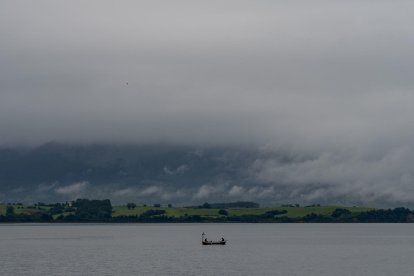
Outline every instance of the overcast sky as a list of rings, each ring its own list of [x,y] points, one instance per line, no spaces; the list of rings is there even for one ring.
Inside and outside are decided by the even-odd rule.
[[[414,69],[414,4],[407,1],[143,1],[2,1],[0,5],[0,110],[1,142],[43,142],[52,140],[87,141],[191,141],[216,143],[233,141],[248,142],[300,141],[346,143],[372,142],[392,139],[412,141]]]
[[[387,180],[380,189],[400,180],[402,188],[397,191],[414,199],[411,192],[414,157],[414,3],[410,1],[240,1],[26,1],[2,0],[0,4],[0,144],[20,143],[37,144],[50,141],[91,142],[166,142],[173,143],[248,144],[299,152],[310,152],[320,157],[316,168],[299,168],[304,179],[295,179],[296,182],[325,179],[329,171],[339,184],[366,182],[365,187]],[[281,172],[274,169],[271,162],[263,161],[260,178],[279,178]]]

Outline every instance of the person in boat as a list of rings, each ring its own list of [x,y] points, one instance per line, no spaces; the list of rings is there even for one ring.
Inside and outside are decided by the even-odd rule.
[[[204,241],[207,242],[208,242],[207,239],[206,237]]]
[[[223,243],[225,241],[223,237],[222,236],[221,240]]]

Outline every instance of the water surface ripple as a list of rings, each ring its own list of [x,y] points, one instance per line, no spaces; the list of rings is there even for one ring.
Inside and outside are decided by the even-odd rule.
[[[414,224],[0,224],[0,245],[1,275],[413,275],[414,267]],[[230,242],[225,246],[202,246],[200,241],[203,230],[211,238],[227,238]]]

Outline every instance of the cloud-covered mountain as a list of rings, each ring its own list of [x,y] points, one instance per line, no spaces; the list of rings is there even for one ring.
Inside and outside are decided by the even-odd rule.
[[[172,203],[180,205],[208,202],[245,200],[256,201],[266,205],[289,203],[311,204],[316,203],[328,204],[375,205],[409,205],[413,202],[411,185],[410,166],[404,167],[399,166],[410,154],[403,151],[390,152],[385,156],[358,156],[347,153],[325,153],[319,156],[308,154],[289,153],[270,148],[215,146],[205,147],[158,144],[134,145],[111,145],[107,144],[83,145],[49,143],[38,147],[3,147],[0,151],[0,196],[2,201],[23,201],[27,202],[72,200],[79,197],[100,198],[109,198],[118,204],[132,201],[140,203]]]
[[[31,148],[3,148],[0,152],[0,177],[2,200],[40,200],[47,201],[72,199],[80,196],[104,198],[109,197],[115,201],[123,202],[133,200],[150,202],[154,201],[169,202],[190,202],[194,200],[208,200],[214,193],[219,198],[223,198],[217,189],[227,193],[224,189],[229,188],[231,184],[235,184],[246,180],[247,174],[246,170],[253,161],[254,156],[251,152],[234,148],[212,148],[206,149],[182,146],[154,145],[135,146],[131,145],[67,145],[50,143],[39,147]]]

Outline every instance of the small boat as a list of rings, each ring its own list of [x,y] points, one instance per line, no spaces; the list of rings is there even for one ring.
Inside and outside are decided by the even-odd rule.
[[[221,240],[217,241],[216,241],[207,240],[207,238],[205,238],[205,234],[203,231],[202,236],[202,245],[225,245],[227,241],[223,237]]]

